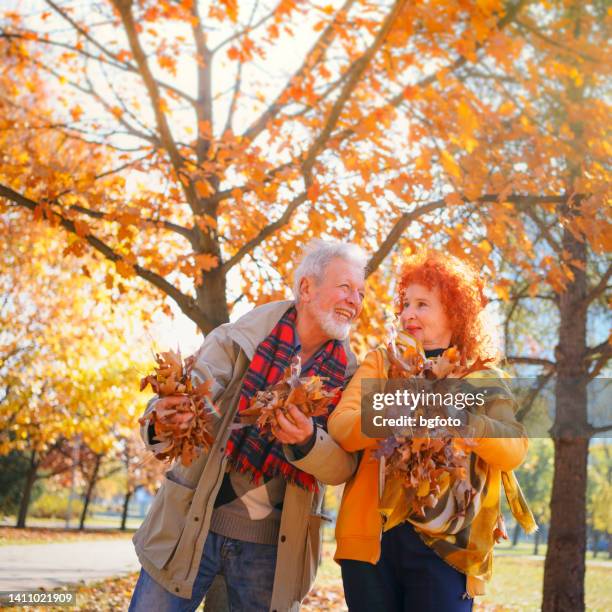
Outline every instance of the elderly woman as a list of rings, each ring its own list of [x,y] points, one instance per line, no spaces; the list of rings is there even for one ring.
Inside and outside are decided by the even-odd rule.
[[[528,531],[536,528],[512,472],[524,459],[528,446],[523,427],[516,421],[511,396],[488,400],[483,408],[466,413],[468,429],[474,437],[468,440],[456,439],[452,442],[468,454],[468,474],[476,493],[460,521],[436,522],[428,519],[444,513],[434,506],[427,514],[427,520],[410,514],[405,503],[394,511],[383,510],[379,493],[379,480],[382,476],[377,452],[378,440],[364,435],[361,428],[361,389],[363,379],[378,379],[384,389],[390,362],[386,348],[380,348],[369,353],[354,376],[329,420],[329,433],[345,450],[362,452],[358,470],[345,488],[336,528],[337,549],[335,558],[341,565],[346,600],[350,610],[457,611],[472,610],[472,596],[483,593],[484,581],[491,577],[493,545],[501,517],[500,500],[502,481],[514,515]],[[397,301],[401,326],[423,349],[427,359],[438,356],[449,347],[454,345],[468,362],[491,358],[481,314],[486,303],[482,281],[477,271],[458,259],[446,255],[430,252],[409,259],[402,268]],[[488,376],[499,378],[505,374],[488,366]],[[448,502],[448,496],[441,495],[436,505],[442,506]],[[460,483],[456,476],[450,476],[451,487]]]

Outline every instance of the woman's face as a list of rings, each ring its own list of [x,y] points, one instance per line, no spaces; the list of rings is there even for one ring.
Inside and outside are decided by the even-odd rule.
[[[421,342],[425,349],[447,348],[450,344],[452,332],[449,319],[441,302],[439,289],[435,287],[431,289],[419,284],[411,284],[404,291],[402,298],[402,309],[400,315],[400,321],[403,329]]]

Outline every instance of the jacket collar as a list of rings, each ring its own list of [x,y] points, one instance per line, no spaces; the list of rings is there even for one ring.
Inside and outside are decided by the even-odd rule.
[[[228,336],[238,344],[250,360],[253,358],[256,348],[270,333],[281,317],[290,307],[295,305],[295,300],[285,300],[281,301],[274,301],[255,308],[241,317],[233,323],[228,324]],[[347,365],[346,376],[352,376],[357,367],[357,360],[350,348],[349,339],[342,342],[347,356]]]

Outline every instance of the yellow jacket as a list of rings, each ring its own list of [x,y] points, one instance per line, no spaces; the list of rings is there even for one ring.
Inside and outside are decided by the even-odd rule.
[[[365,436],[361,430],[361,393],[362,379],[387,379],[387,373],[385,349],[380,348],[369,353],[345,390],[340,402],[328,420],[328,432],[348,452],[363,451],[361,460],[355,475],[346,483],[336,527],[337,546],[335,560],[348,559],[365,561],[374,564],[380,559],[380,543],[382,535],[382,517],[379,511],[379,460],[372,456],[379,440]],[[485,414],[469,414],[469,423],[475,430],[475,446],[463,447],[466,452],[474,452],[487,463],[491,471],[490,486],[487,492],[486,507],[499,509],[501,486],[501,472],[510,472],[521,464],[527,451],[528,445],[523,426],[516,421],[512,407],[506,402],[493,402]],[[484,593],[484,580],[475,576],[468,576],[467,587],[468,594],[472,596]],[[457,445],[461,445],[461,440],[456,440]]]

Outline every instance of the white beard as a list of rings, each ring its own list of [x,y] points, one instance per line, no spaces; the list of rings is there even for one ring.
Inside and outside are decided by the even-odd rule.
[[[317,321],[323,330],[330,338],[338,340],[344,340],[348,337],[351,327],[351,322],[341,322],[336,319],[333,312],[326,312],[314,309],[314,315]]]

